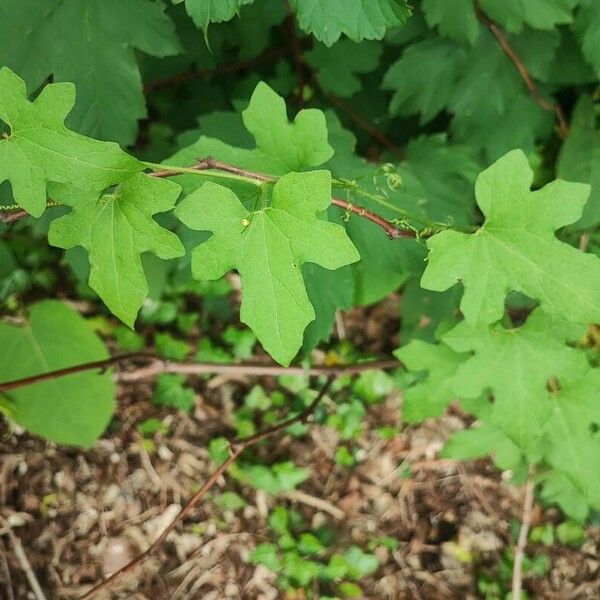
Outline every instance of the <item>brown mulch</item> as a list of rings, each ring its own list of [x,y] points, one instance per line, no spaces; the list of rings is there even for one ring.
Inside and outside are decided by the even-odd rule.
[[[113,588],[104,598],[135,599],[273,600],[286,597],[278,588],[275,574],[248,561],[253,546],[273,539],[266,522],[270,510],[278,503],[295,507],[314,528],[327,523],[336,533],[335,551],[353,544],[365,547],[375,538],[389,535],[398,541],[397,549],[376,548],[381,568],[360,583],[367,599],[479,599],[478,579],[485,574],[493,579],[503,553],[512,544],[511,523],[520,520],[521,491],[503,482],[504,475],[487,460],[459,463],[439,457],[439,452],[451,431],[466,427],[466,417],[453,406],[443,418],[402,429],[401,396],[394,392],[381,404],[371,407],[359,439],[360,463],[354,468],[340,468],[333,459],[340,438],[335,429],[314,424],[305,438],[280,437],[256,451],[267,461],[289,459],[312,470],[312,477],[300,486],[301,495],[283,493],[276,498],[228,479],[220,481],[217,489],[143,567]],[[231,434],[232,413],[238,401],[256,381],[224,377],[192,381],[198,395],[192,415],[163,410],[150,404],[150,381],[120,387],[118,412],[108,431],[91,449],[83,451],[49,444],[0,421],[0,537],[0,600],[34,599],[21,562],[5,529],[10,525],[48,599],[74,599],[148,546],[186,500],[214,469],[206,450],[212,437]],[[530,598],[600,598],[598,551],[600,530],[588,527],[588,539],[582,548],[529,544],[528,554],[548,553],[552,567],[544,577],[524,577]],[[372,352],[388,351],[379,344],[386,324],[377,309],[347,318],[347,335],[363,336],[359,341]],[[161,418],[170,428],[154,437],[155,449],[147,448],[135,426],[149,417]],[[235,512],[220,510],[213,496],[227,489],[243,496],[248,506]],[[561,520],[558,510],[534,505],[534,525]],[[397,427],[398,435],[386,441],[374,432],[383,425]],[[360,328],[360,318],[366,319],[368,327]],[[326,591],[314,589],[314,598]]]

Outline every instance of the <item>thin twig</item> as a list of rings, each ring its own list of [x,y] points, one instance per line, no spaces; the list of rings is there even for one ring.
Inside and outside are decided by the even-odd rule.
[[[329,514],[337,520],[341,520],[346,517],[346,513],[342,510],[324,499],[312,496],[300,490],[292,489],[294,490],[287,490],[280,493],[280,496],[284,497],[292,501],[304,504],[318,510]]]
[[[399,228],[378,214],[368,210],[361,206],[332,196],[331,204],[338,207],[351,212],[372,222],[384,230],[390,239],[411,238],[416,238],[416,232],[409,228]],[[276,177],[262,173],[252,171],[226,163],[217,160],[211,157],[207,157],[198,160],[196,164],[188,168],[200,171],[213,170],[227,172],[242,177],[258,181],[269,182],[277,181]],[[175,170],[164,169],[150,174],[156,177],[169,177],[181,175],[181,173]]]
[[[5,224],[9,224],[16,221],[29,216],[29,212],[22,210],[15,212],[8,212],[4,211],[0,212],[0,222]]]
[[[211,475],[204,484],[186,503],[167,527],[163,530],[158,538],[143,552],[117,571],[85,593],[79,600],[88,600],[101,591],[106,590],[125,574],[134,570],[161,547],[169,535],[183,519],[187,517],[227,470],[245,450],[277,432],[282,431],[294,424],[307,421],[331,386],[335,376],[329,376],[312,403],[297,415],[278,424],[267,428],[251,436],[230,442],[230,455]]]
[[[216,75],[220,75],[229,73],[233,73],[255,67],[278,58],[286,56],[290,51],[286,48],[271,48],[258,56],[247,60],[221,64],[209,69],[194,69],[161,79],[149,82],[144,85],[144,92],[149,92],[168,87],[177,86],[183,83]]]
[[[2,567],[3,575],[3,580],[5,581],[7,593],[7,600],[15,600],[14,591],[12,584],[12,580],[8,563],[7,556],[6,548],[4,542],[0,538],[0,555]]]
[[[533,467],[530,466],[526,483],[524,489],[524,495],[521,525],[517,542],[514,553],[512,581],[512,598],[516,600],[521,599],[522,581],[522,570],[525,553],[525,548],[527,543],[531,522],[534,497],[534,489],[535,485]]]
[[[404,153],[402,149],[392,141],[366,118],[336,95],[326,91],[320,86],[316,77],[313,72],[311,79],[311,83],[322,95],[326,99],[344,113],[371,137],[382,146],[386,148],[391,152],[399,159],[404,159]]]
[[[532,97],[537,104],[544,110],[548,112],[554,113],[557,121],[560,137],[564,139],[568,136],[570,128],[567,120],[559,104],[548,100],[542,95],[524,63],[512,46],[510,44],[505,34],[499,25],[492,20],[481,8],[476,1],[476,9],[478,17],[482,23],[486,25],[497,40],[504,52],[514,65]]]
[[[0,521],[5,529],[6,534],[9,539],[15,555],[21,567],[25,574],[32,592],[36,600],[46,600],[46,597],[37,579],[25,552],[22,545],[21,541],[14,532],[10,524],[2,517],[0,517]]]
[[[285,4],[287,13],[286,25],[290,52],[295,71],[298,88],[297,98],[299,107],[303,107],[304,103],[304,92],[305,88],[304,69],[304,59],[302,53],[300,41],[297,34],[295,14],[290,4],[289,0],[285,0]]]
[[[106,359],[79,364],[6,382],[0,382],[0,394],[14,389],[91,370],[97,370],[104,371],[113,365],[122,362],[132,360],[151,360],[150,364],[146,367],[139,368],[133,371],[119,374],[118,381],[131,382],[150,378],[163,373],[174,373],[188,375],[217,374],[259,376],[275,376],[288,375],[311,376],[332,376],[353,375],[375,369],[387,370],[400,367],[401,363],[395,360],[387,360],[375,361],[336,366],[298,367],[285,367],[274,364],[260,364],[244,363],[230,364],[203,362],[169,361],[150,353],[137,352],[133,353],[115,355]]]
[[[115,364],[125,360],[144,359],[152,359],[157,358],[153,355],[144,353],[129,353],[116,355],[103,360],[92,361],[34,375],[19,379],[6,382],[0,382],[0,393],[4,393],[13,389],[45,381],[52,380],[77,373],[90,370],[98,370],[103,371]]]

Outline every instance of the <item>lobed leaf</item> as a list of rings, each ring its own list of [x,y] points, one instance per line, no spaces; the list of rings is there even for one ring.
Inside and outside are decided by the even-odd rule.
[[[110,186],[124,181],[144,168],[143,164],[120,149],[117,144],[92,140],[67,129],[63,122],[75,102],[75,88],[71,83],[48,84],[33,102],[28,101],[25,83],[6,66],[0,69],[0,118],[10,126],[10,134],[0,141],[0,182],[8,179],[11,183],[15,200],[26,210],[35,216],[40,216],[44,211],[47,199],[47,187],[49,183],[59,183],[98,193]]]
[[[315,317],[315,312],[308,298],[301,271],[302,263],[312,262],[329,269],[336,269],[360,259],[358,253],[341,227],[316,217],[328,208],[331,196],[331,175],[326,171],[313,171],[308,173],[290,173],[280,178],[273,186],[272,199],[269,205],[254,211],[248,211],[232,191],[216,184],[207,183],[182,201],[175,213],[189,228],[213,232],[213,237],[193,250],[192,271],[196,279],[216,279],[235,267],[242,277],[243,293],[240,319],[250,326],[267,351],[281,364],[288,365],[301,345],[305,328]],[[220,206],[218,212],[211,209],[216,205]]]
[[[507,154],[478,176],[475,189],[477,202],[485,218],[484,224],[473,234],[445,231],[434,236],[427,242],[430,252],[428,265],[421,280],[422,286],[433,291],[444,291],[458,282],[463,282],[464,293],[460,306],[468,324],[491,323],[500,319],[504,311],[504,300],[509,291],[519,291],[540,302],[541,308],[552,317],[583,323],[600,322],[600,258],[580,251],[556,239],[554,233],[559,227],[578,221],[590,190],[589,186],[557,180],[534,192],[529,190],[534,176],[522,151],[516,150]]]

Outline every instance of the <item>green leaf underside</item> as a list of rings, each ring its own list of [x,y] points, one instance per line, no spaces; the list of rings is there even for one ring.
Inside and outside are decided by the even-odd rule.
[[[544,435],[547,440],[545,458],[554,470],[544,485],[544,493],[552,496],[570,516],[582,520],[588,516],[588,506],[600,508],[600,479],[596,476],[600,470],[600,438],[591,430],[600,423],[600,370],[595,369],[578,380],[565,384],[551,399],[552,413],[544,428]],[[552,480],[560,477],[562,483],[557,490],[551,490]]]
[[[488,389],[493,393],[494,403],[491,420],[524,452],[530,450],[540,434],[540,428],[550,417],[550,405],[547,399],[549,381],[554,378],[563,384],[583,376],[589,369],[585,354],[566,345],[563,330],[566,324],[550,320],[538,307],[530,316],[524,325],[515,329],[508,329],[498,326],[491,329],[484,326],[472,326],[464,321],[442,336],[442,340],[456,352],[474,351],[474,355],[460,366],[450,381],[455,394],[463,398],[477,398]]]
[[[589,186],[557,180],[534,192],[530,191],[533,175],[523,152],[516,150],[507,154],[479,175],[476,184],[476,200],[486,219],[484,225],[474,234],[446,231],[433,236],[427,243],[430,253],[427,267],[421,281],[422,287],[435,291],[444,291],[458,282],[463,282],[464,292],[460,307],[468,323],[491,323],[500,319],[504,311],[504,301],[508,291],[519,291],[540,302],[542,309],[552,317],[583,323],[600,322],[600,260],[595,256],[583,253],[557,240],[554,231],[578,220],[589,193]]]
[[[407,3],[403,0],[291,0],[291,4],[295,10],[299,25],[302,30],[313,35],[327,46],[331,46],[344,34],[356,42],[364,40],[382,39],[387,28],[403,24],[409,17],[411,12]]]
[[[104,430],[112,414],[114,406],[115,390],[111,371],[101,374],[92,370],[16,389],[5,393],[13,420],[35,433],[61,444],[90,446]],[[44,301],[31,306],[28,322],[22,326],[13,326],[0,321],[0,346],[4,349],[0,354],[0,381],[9,381],[90,361],[108,358],[108,353],[102,343],[82,317],[62,303],[55,301]]]
[[[134,49],[159,57],[175,54],[181,50],[173,24],[164,13],[164,4],[147,0],[21,0],[16,3],[9,0],[0,0],[0,64],[6,65],[20,74],[33,92],[52,75],[55,81],[71,81],[77,86],[77,103],[67,122],[69,126],[84,134],[125,144],[134,143],[137,133],[137,121],[146,116],[146,111],[141,80]]]
[[[185,199],[176,209],[176,214],[184,224],[193,229],[212,231],[214,236],[193,250],[192,271],[196,279],[216,279],[235,267],[242,277],[243,295],[240,317],[242,321],[251,327],[266,350],[281,364],[288,365],[301,346],[304,329],[316,316],[308,298],[300,267],[306,262],[313,262],[328,269],[336,269],[359,260],[359,255],[341,227],[316,218],[317,214],[327,209],[331,196],[331,177],[328,171],[314,171],[307,173],[289,173],[274,183],[271,206],[250,213],[231,190],[209,182]],[[221,208],[217,213],[209,209],[216,204]]]
[[[131,327],[148,293],[148,284],[141,260],[141,253],[150,252],[163,259],[171,259],[184,255],[184,248],[177,236],[156,223],[152,215],[173,209],[180,192],[180,186],[173,182],[138,174],[123,183],[110,193],[99,196],[65,188],[57,188],[53,195],[73,209],[71,213],[54,221],[51,225],[49,233],[49,242],[53,245],[66,249],[81,245],[88,251],[91,269],[89,283],[115,315]]]
[[[206,33],[211,22],[217,23],[227,21],[233,18],[240,10],[242,6],[251,4],[256,0],[185,0],[186,10],[198,28]]]
[[[428,371],[427,379],[406,390],[404,394],[403,409],[403,418],[408,422],[419,422],[428,417],[435,417],[440,416],[451,401],[457,397],[452,386],[452,376],[458,367],[468,358],[468,354],[455,352],[446,346],[430,344],[420,340],[415,340],[393,353],[410,371]]]
[[[9,179],[15,199],[23,208],[35,216],[40,216],[45,209],[47,196],[46,188],[48,183],[62,183],[85,190],[99,192],[130,177],[144,168],[141,163],[121,150],[117,144],[92,140],[71,131],[64,126],[63,121],[73,106],[75,99],[75,88],[71,83],[48,84],[33,102],[28,101],[25,83],[5,66],[0,71],[0,118],[11,126],[11,132],[7,139],[0,139],[0,182]]]

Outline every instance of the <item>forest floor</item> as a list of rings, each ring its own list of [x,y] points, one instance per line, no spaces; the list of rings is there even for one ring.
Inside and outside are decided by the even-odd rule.
[[[302,599],[326,593],[315,584],[310,593],[286,594],[279,590],[274,573],[249,561],[251,548],[274,537],[266,522],[274,505],[293,506],[313,527],[325,523],[335,531],[334,549],[352,544],[367,548],[373,540],[385,535],[398,541],[395,547],[377,546],[374,551],[381,566],[359,583],[366,599],[503,599],[510,583],[510,554],[521,517],[523,490],[506,484],[502,473],[486,460],[459,463],[438,456],[448,434],[469,424],[468,418],[455,406],[442,418],[402,429],[402,397],[394,391],[382,402],[370,407],[358,440],[361,460],[354,467],[341,467],[334,459],[339,435],[331,426],[313,424],[303,438],[281,435],[256,451],[265,461],[289,459],[311,470],[311,476],[296,489],[272,496],[227,477],[220,480],[210,496],[170,536],[159,552],[102,597],[138,600]],[[14,544],[17,538],[48,600],[77,598],[99,580],[148,547],[181,506],[215,468],[207,450],[212,437],[231,434],[234,407],[256,381],[248,377],[217,377],[192,380],[197,399],[190,415],[150,404],[152,381],[119,384],[118,411],[109,429],[93,448],[87,451],[58,447],[0,423],[0,561],[0,599],[5,600],[35,599]],[[543,568],[532,568],[523,581],[529,598],[600,598],[600,528],[588,526],[583,544],[529,543],[526,555]],[[347,334],[372,351],[388,325],[380,310],[354,311],[345,317]],[[561,513],[535,502],[532,527],[561,522]],[[153,416],[167,425],[148,445],[136,425]],[[228,489],[244,499],[245,507],[224,509],[213,499]],[[377,428],[395,426],[398,433],[386,440],[376,434]],[[263,386],[275,386],[275,380],[262,379]],[[15,537],[5,534],[9,525]]]

